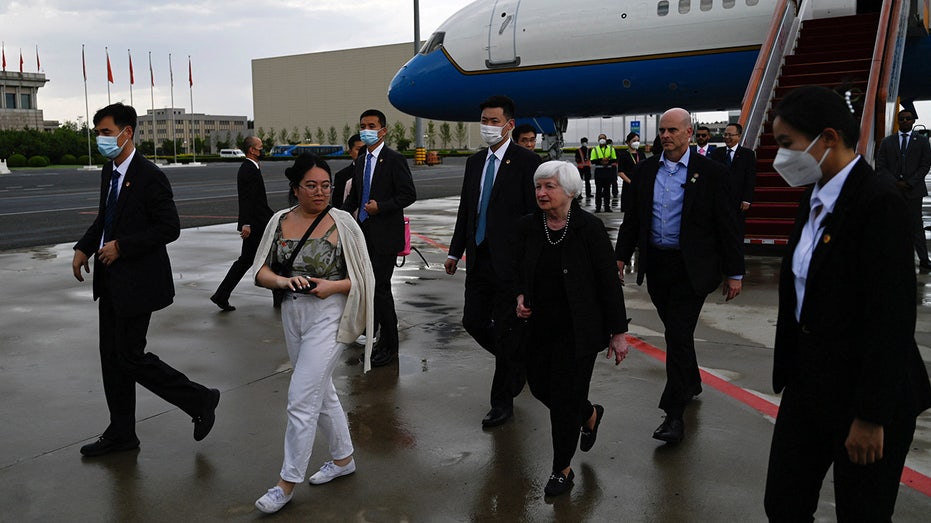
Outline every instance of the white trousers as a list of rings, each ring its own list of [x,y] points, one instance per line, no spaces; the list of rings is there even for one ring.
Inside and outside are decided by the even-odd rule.
[[[304,481],[318,426],[327,440],[332,459],[342,459],[350,456],[353,452],[347,417],[340,403],[332,378],[335,367],[346,345],[336,341],[338,326],[346,301],[346,295],[338,294],[322,299],[309,295],[298,295],[286,293],[281,309],[285,340],[293,370],[288,393],[288,419],[284,444],[284,460],[280,475],[283,480],[296,483]]]

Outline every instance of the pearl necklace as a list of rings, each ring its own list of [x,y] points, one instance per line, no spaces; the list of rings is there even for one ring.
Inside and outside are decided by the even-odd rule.
[[[543,214],[544,222],[544,229],[545,235],[547,240],[550,245],[556,245],[562,242],[567,234],[569,221],[571,214],[571,207],[567,212],[566,221],[562,233],[558,239],[554,241],[550,235],[550,230],[547,224],[547,217],[545,213]]]

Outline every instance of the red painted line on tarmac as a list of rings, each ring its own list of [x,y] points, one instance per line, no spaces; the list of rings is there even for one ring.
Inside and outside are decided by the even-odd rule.
[[[770,401],[755,395],[750,392],[704,370],[700,369],[701,378],[703,383],[767,416],[775,418],[778,412],[778,405]],[[904,467],[900,482],[926,496],[931,498],[931,478],[908,467]],[[628,335],[628,341],[630,346],[647,355],[665,363],[666,355],[664,351],[641,340]]]
[[[434,247],[443,251],[448,253],[449,247],[442,243],[434,240],[433,239],[415,232],[411,232],[411,236],[415,237]]]

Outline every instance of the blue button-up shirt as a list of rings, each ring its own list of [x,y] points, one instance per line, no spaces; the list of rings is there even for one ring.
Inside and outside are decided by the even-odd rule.
[[[679,241],[684,197],[690,152],[687,148],[682,157],[676,163],[665,159],[665,153],[661,156],[659,169],[655,178],[650,243],[654,246],[664,249],[680,249]]]

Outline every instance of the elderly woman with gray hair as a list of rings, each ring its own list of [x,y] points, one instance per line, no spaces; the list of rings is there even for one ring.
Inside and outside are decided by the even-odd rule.
[[[619,364],[628,354],[626,309],[613,249],[602,221],[581,208],[575,200],[583,185],[574,165],[560,161],[549,161],[540,165],[534,176],[535,194],[539,210],[522,218],[518,224],[518,243],[516,264],[519,280],[516,312],[518,317],[526,321],[525,334],[527,379],[532,394],[549,408],[553,451],[552,472],[544,489],[545,495],[554,496],[569,491],[574,477],[570,464],[577,443],[584,453],[593,447],[605,411],[601,405],[593,405],[588,398],[590,382],[597,353],[608,347],[607,357]]]

